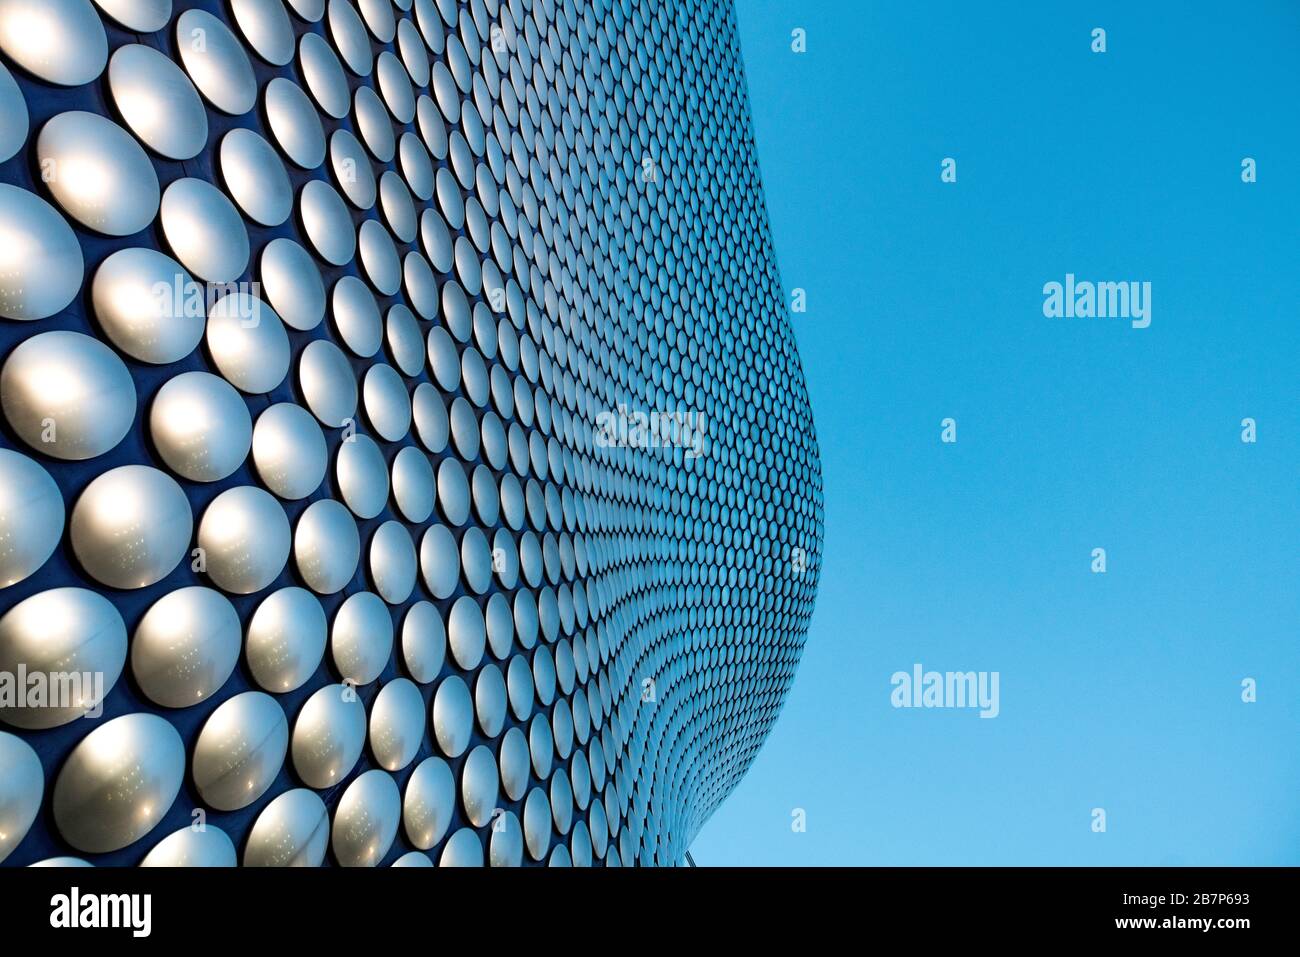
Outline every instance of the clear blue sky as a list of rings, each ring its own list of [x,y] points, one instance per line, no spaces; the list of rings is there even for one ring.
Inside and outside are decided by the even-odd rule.
[[[739,0],[739,19],[764,183],[784,284],[808,290],[808,313],[793,317],[816,417],[825,478],[826,540],[819,598],[802,664],[780,721],[746,778],[692,847],[698,864],[1040,864],[1205,865],[1300,864],[1300,409],[1300,6],[1295,3],[973,3]],[[1001,716],[983,721],[972,711],[892,709],[890,675],[920,662],[928,669],[1000,671]],[[1045,319],[1042,286],[1070,272],[1082,279],[1152,282],[1152,325],[1139,331],[1120,319]],[[942,418],[957,419],[958,443],[940,443]],[[1258,183],[1241,183],[1241,158],[1257,159]],[[1241,443],[1241,419],[1258,420],[1258,443]],[[790,52],[792,28],[807,29],[807,54]],[[1107,574],[1090,572],[1092,548],[1107,549]],[[942,158],[957,159],[957,183],[940,183]],[[1258,680],[1258,702],[1241,702],[1242,678]],[[1107,53],[1092,54],[1090,31],[1107,29]],[[1107,832],[1092,833],[1092,808],[1106,808]],[[807,832],[791,831],[791,809],[806,810]]]

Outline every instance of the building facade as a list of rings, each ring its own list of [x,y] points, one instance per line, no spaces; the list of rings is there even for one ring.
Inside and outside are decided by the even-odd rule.
[[[767,222],[732,3],[699,0],[0,0],[0,861],[9,866],[74,859],[98,865],[675,864],[757,755],[795,676],[815,597],[822,543],[822,481],[812,416]]]

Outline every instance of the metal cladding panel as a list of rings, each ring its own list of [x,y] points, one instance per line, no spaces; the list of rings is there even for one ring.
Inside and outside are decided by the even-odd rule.
[[[795,676],[815,596],[823,534],[821,475],[813,421],[770,238],[731,3],[376,0],[0,0],[0,697],[0,860],[11,866],[69,857],[95,864],[675,864],[757,755]]]

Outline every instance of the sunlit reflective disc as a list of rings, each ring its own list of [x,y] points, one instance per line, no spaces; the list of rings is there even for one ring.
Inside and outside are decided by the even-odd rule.
[[[208,505],[200,523],[197,540],[205,561],[207,574],[223,591],[234,594],[251,594],[268,586],[279,576],[288,559],[291,539],[289,524],[282,507],[268,492],[254,486],[238,486],[221,493]]]
[[[313,170],[320,166],[325,154],[324,131],[317,111],[305,93],[291,80],[283,76],[276,76],[265,87],[264,104],[270,128],[277,143],[291,161],[301,168]]]
[[[292,733],[291,750],[294,769],[309,787],[326,788],[339,783],[353,768],[362,751],[366,733],[366,712],[354,689],[345,685],[336,684],[323,687],[316,691],[299,710]]]
[[[250,247],[247,233],[239,213],[229,199],[211,183],[195,178],[182,178],[172,182],[163,195],[159,216],[168,244],[179,260],[198,278],[217,283],[232,282],[240,277],[248,264]]]
[[[180,788],[185,768],[185,748],[178,733],[168,721],[154,714],[136,713],[118,717],[95,728],[76,746],[60,770],[52,794],[52,812],[60,834],[76,849],[93,853],[113,851],[133,843],[153,829],[170,808]]]
[[[206,333],[208,348],[219,371],[234,386],[244,392],[254,394],[270,392],[282,382],[288,371],[290,358],[288,337],[281,320],[271,307],[253,295],[240,291],[224,296],[215,303],[209,312]]]
[[[261,687],[275,693],[284,693],[300,687],[315,671],[321,662],[327,641],[327,624],[325,614],[318,600],[306,589],[290,586],[271,593],[258,606],[248,623],[245,652],[250,672]]]
[[[262,692],[247,691],[227,699],[207,718],[194,745],[192,772],[195,785],[204,803],[213,808],[225,811],[242,808],[256,800],[270,787],[284,762],[288,746],[288,725],[284,712],[274,698]]]
[[[159,211],[159,184],[154,168],[140,145],[122,128],[103,116],[83,111],[71,111],[56,115],[43,126],[36,140],[37,159],[45,171],[44,182],[59,205],[67,214],[89,228],[113,236],[126,236],[144,229]]]
[[[23,739],[0,730],[0,864],[23,839],[39,812],[44,789],[44,772],[40,761],[33,749]]]
[[[36,697],[0,701],[0,721],[24,729],[41,729],[59,726],[89,714],[95,714],[120,675],[127,655],[127,635],[121,616],[106,598],[85,588],[63,587],[40,592],[14,605],[0,619],[0,672],[15,679],[21,670],[30,675],[66,674],[65,693],[49,698]]]
[[[193,586],[176,589],[152,604],[136,628],[131,643],[132,674],[147,697],[158,704],[171,708],[184,708],[201,702],[220,689],[234,669],[240,653],[242,629],[237,611],[223,595],[208,588]]]
[[[201,341],[205,327],[206,313],[205,289],[176,261],[160,251],[145,246],[120,250],[108,256],[96,271],[92,285],[92,298],[95,314],[105,335],[119,350],[136,359],[155,364],[168,364],[189,356]]]
[[[304,498],[316,490],[323,480],[328,464],[326,443],[319,425],[307,410],[294,403],[284,402],[269,406],[258,418],[252,434],[252,453],[258,476],[271,491],[283,498],[293,500]]]
[[[383,601],[375,593],[359,592],[348,597],[339,608],[331,625],[330,645],[332,658],[337,669],[344,679],[356,685],[368,684],[378,678],[390,658],[393,644],[393,626],[391,614]]]
[[[4,262],[0,269],[0,318],[35,321],[49,316],[68,306],[82,285],[83,258],[80,246],[70,226],[55,208],[33,193],[13,185],[0,183],[0,233],[6,237]]]
[[[107,37],[101,20],[88,0],[0,0],[0,49],[16,63],[43,80],[63,86],[79,86],[90,82],[100,75],[107,61]]]
[[[372,769],[358,776],[348,787],[339,801],[333,820],[331,846],[338,862],[345,867],[378,865],[391,847],[401,816],[401,800],[397,785],[389,774],[382,770]]]
[[[267,244],[262,251],[260,262],[260,279],[265,297],[287,326],[304,331],[315,328],[323,319],[325,311],[325,286],[319,270],[309,253],[293,239],[278,237]]]
[[[0,371],[0,407],[16,434],[35,449],[59,459],[82,460],[100,455],[118,445],[130,427],[136,411],[136,395],[133,381],[123,362],[99,340],[79,333],[59,330],[38,334],[22,342],[9,355]]]
[[[190,9],[181,13],[176,20],[176,48],[182,64],[201,94],[218,109],[231,115],[242,115],[252,109],[256,99],[257,84],[250,60],[243,46],[223,21],[204,10]]]
[[[120,589],[148,587],[170,573],[187,554],[194,522],[189,502],[179,485],[165,473],[147,466],[125,465],[103,473],[86,487],[74,506],[69,524],[72,549],[86,571],[101,583]]]
[[[223,379],[205,372],[194,371],[182,373],[166,382],[155,397],[149,416],[150,432],[160,456],[171,470],[183,477],[197,482],[213,482],[229,476],[243,463],[250,449],[252,430],[248,408],[238,392]]]
[[[227,132],[222,139],[219,152],[222,175],[228,191],[245,214],[262,225],[275,226],[284,222],[292,212],[293,196],[291,183],[282,163],[272,147],[256,132],[241,127]]]
[[[7,68],[0,63],[0,162],[7,160],[15,154],[25,143],[29,130],[29,114],[23,93]]]
[[[0,449],[0,589],[24,579],[39,569],[52,554],[62,535],[65,522],[65,505],[59,488],[44,468],[26,455],[6,449]]]
[[[181,68],[164,54],[153,48],[139,43],[123,45],[114,52],[108,67],[109,86],[114,102],[130,130],[147,146],[166,158],[180,160],[192,158],[202,150],[207,140],[208,126],[206,112],[197,92]]]
[[[253,825],[244,849],[242,862],[245,867],[265,866],[276,867],[318,867],[324,859],[330,837],[330,822],[325,805],[316,794],[305,788],[295,788],[279,795],[264,808]]]
[[[237,867],[237,855],[233,842],[225,832],[213,824],[207,823],[201,831],[187,825],[172,833],[158,843],[140,863],[140,867]]]

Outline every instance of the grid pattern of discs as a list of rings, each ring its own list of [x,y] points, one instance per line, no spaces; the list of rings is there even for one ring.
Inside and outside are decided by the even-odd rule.
[[[821,479],[811,413],[770,241],[731,3],[608,0],[0,0],[0,675],[27,676],[0,696],[0,859],[8,863],[351,865],[673,864],[744,773],[777,716],[798,664],[815,593],[822,535]]]

